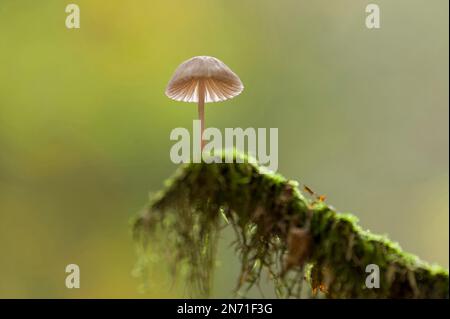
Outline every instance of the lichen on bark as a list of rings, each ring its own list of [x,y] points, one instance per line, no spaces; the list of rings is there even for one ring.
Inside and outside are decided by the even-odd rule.
[[[339,213],[325,202],[307,198],[299,189],[297,182],[285,179],[281,175],[265,171],[244,156],[234,153],[234,163],[194,163],[182,165],[173,177],[168,180],[163,190],[152,197],[146,209],[133,220],[135,238],[140,244],[159,243],[162,248],[170,256],[174,274],[180,271],[185,274],[191,291],[201,296],[209,296],[215,262],[218,235],[224,226],[234,228],[236,239],[234,244],[241,263],[241,273],[238,279],[238,288],[258,285],[264,270],[268,272],[280,297],[300,297],[304,281],[308,283],[313,294],[319,291],[327,298],[449,298],[449,279],[447,270],[436,265],[429,265],[415,256],[402,251],[399,245],[382,236],[376,235],[362,229],[353,215]],[[370,289],[366,287],[366,267],[369,263],[377,265],[380,270],[380,288]]]

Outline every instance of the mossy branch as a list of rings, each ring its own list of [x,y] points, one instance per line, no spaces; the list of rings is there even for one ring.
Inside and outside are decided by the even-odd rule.
[[[302,284],[306,279],[313,294],[320,290],[328,298],[449,298],[449,282],[448,271],[438,266],[426,264],[413,255],[403,252],[399,246],[383,236],[375,235],[361,229],[353,215],[339,213],[326,203],[305,197],[298,188],[298,184],[279,175],[263,171],[257,164],[249,163],[247,158],[235,154],[234,163],[192,164],[181,166],[175,175],[166,182],[165,189],[153,197],[148,208],[134,220],[134,233],[140,242],[148,242],[148,236],[159,236],[154,242],[161,242],[164,249],[172,259],[173,271],[184,270],[193,291],[208,295],[214,266],[217,236],[224,224],[233,227],[236,233],[235,247],[242,264],[238,287],[258,285],[263,271],[267,271],[274,282],[278,295],[282,297],[300,297],[306,291]],[[380,272],[380,288],[366,288],[366,266],[370,264],[378,265]]]

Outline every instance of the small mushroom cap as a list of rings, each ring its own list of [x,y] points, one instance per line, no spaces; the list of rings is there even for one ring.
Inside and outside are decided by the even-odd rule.
[[[196,56],[182,63],[176,70],[166,89],[165,94],[170,98],[174,100],[188,102],[198,102],[199,98],[199,88],[201,84],[204,86],[205,103],[223,101],[230,99],[240,94],[243,90],[243,84],[237,75],[226,65],[221,61],[216,58],[208,56]]]

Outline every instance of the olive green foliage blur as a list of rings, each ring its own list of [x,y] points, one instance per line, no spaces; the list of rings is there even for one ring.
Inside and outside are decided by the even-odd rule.
[[[183,285],[171,281],[165,260],[156,261],[149,271],[147,287],[141,287],[141,281],[133,277],[136,256],[128,222],[148,199],[148,193],[157,190],[176,167],[169,159],[170,131],[176,127],[190,128],[197,115],[195,105],[172,101],[164,96],[164,88],[178,64],[195,55],[209,55],[219,58],[238,74],[245,86],[244,92],[233,100],[206,105],[206,125],[217,127],[279,127],[279,172],[311,187],[339,209],[357,213],[362,227],[377,233],[386,233],[406,250],[425,260],[448,267],[449,236],[448,185],[448,1],[376,0],[381,9],[381,30],[367,30],[364,24],[366,1],[248,0],[151,0],[118,1],[0,0],[0,297],[179,297],[184,295]],[[239,261],[229,245],[233,238],[231,230],[226,230],[220,240],[212,297],[230,297],[240,270]],[[81,8],[81,29],[69,31],[65,26],[65,6],[76,2]],[[77,263],[81,270],[81,289],[65,288],[65,265]],[[271,297],[272,286],[262,283],[262,292]],[[250,291],[249,296],[259,296],[259,291]]]

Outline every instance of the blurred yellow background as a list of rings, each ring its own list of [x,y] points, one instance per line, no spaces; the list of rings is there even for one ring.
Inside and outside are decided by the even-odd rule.
[[[138,291],[140,281],[131,275],[136,256],[130,234],[129,220],[147,201],[149,191],[156,191],[176,167],[169,159],[169,132],[176,127],[191,127],[196,114],[196,105],[170,101],[164,94],[165,86],[179,63],[195,55],[212,55],[222,60],[239,75],[245,86],[243,94],[232,101],[206,105],[206,125],[218,127],[279,127],[279,172],[289,178],[298,180],[328,197],[327,201],[341,211],[356,213],[363,227],[377,233],[387,234],[404,248],[427,261],[449,267],[449,187],[448,0],[398,0],[394,1],[314,0],[138,0],[122,1],[0,0],[0,298],[180,297],[183,293],[182,285],[174,288],[163,264],[150,270],[150,290],[143,294]],[[239,263],[228,245],[231,234],[225,233],[221,243],[213,297],[230,297],[239,271]],[[381,7],[381,30],[368,30],[365,26],[365,7],[371,1]],[[81,10],[81,30],[70,30],[65,27],[65,5],[77,3]],[[69,290],[65,286],[65,265],[75,263],[81,267],[81,288]]]

